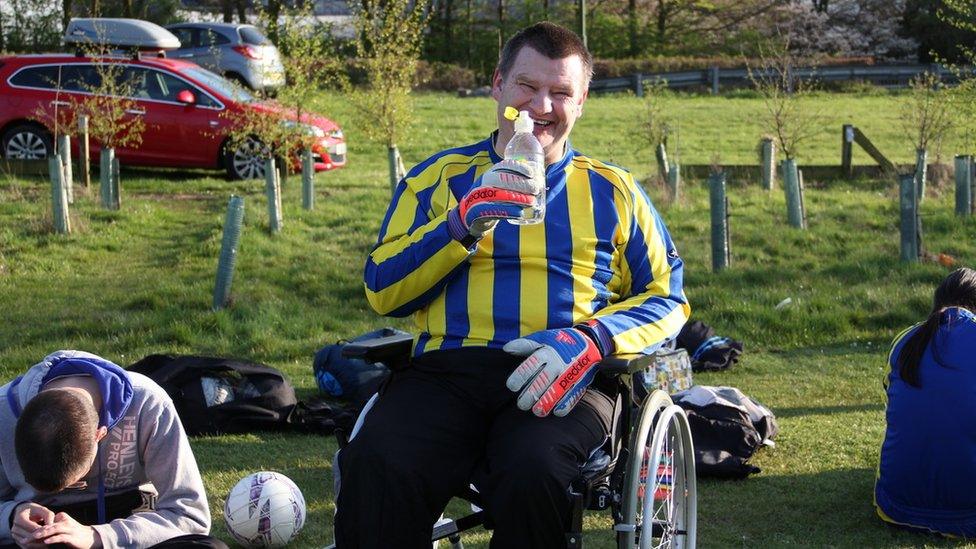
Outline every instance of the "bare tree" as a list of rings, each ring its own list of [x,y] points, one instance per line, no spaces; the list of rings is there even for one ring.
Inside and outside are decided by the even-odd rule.
[[[389,154],[391,188],[402,175],[402,165],[398,145],[411,121],[410,94],[420,53],[426,21],[424,0],[362,0],[361,8],[355,16],[358,27],[356,49],[366,71],[367,83],[365,87],[350,90],[349,97],[356,109],[367,138],[385,144]]]
[[[801,144],[821,132],[817,122],[821,114],[813,110],[801,100],[809,93],[810,83],[795,78],[793,72],[795,65],[795,59],[790,52],[788,41],[784,41],[777,45],[765,46],[760,53],[761,67],[748,67],[749,78],[762,98],[764,109],[763,124],[766,130],[775,140],[785,159],[796,159]]]
[[[944,138],[952,129],[954,124],[953,115],[954,98],[951,92],[942,86],[940,76],[927,72],[923,72],[910,80],[910,90],[901,106],[900,113],[900,121],[905,137],[909,139],[917,150],[933,150],[937,158],[941,156],[941,145]]]

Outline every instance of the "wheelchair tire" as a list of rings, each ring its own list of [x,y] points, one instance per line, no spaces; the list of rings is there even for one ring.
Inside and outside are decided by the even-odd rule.
[[[639,422],[631,437],[632,452],[625,474],[622,498],[621,521],[616,527],[619,548],[694,548],[696,544],[697,494],[693,445],[686,415],[681,408],[672,404],[666,393],[655,390],[642,408]]]

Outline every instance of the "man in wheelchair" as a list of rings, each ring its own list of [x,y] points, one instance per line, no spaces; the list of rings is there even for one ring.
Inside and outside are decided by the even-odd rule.
[[[605,443],[612,426],[617,384],[594,382],[597,362],[611,354],[651,352],[677,334],[690,312],[682,287],[682,262],[663,222],[631,173],[574,151],[567,139],[582,110],[592,72],[592,58],[575,33],[547,22],[521,30],[506,43],[492,81],[498,129],[480,143],[442,151],[413,168],[397,187],[365,269],[366,294],[373,309],[390,317],[414,314],[418,330],[408,367],[394,373],[337,459],[342,483],[337,495],[336,538],[337,547],[429,547],[433,525],[450,499],[473,482],[479,489],[487,521],[494,527],[492,547],[564,547],[572,507],[568,488],[593,450]],[[529,112],[545,155],[546,214],[541,224],[515,224],[532,198],[523,192],[533,174],[522,162],[502,161],[501,154],[515,130],[504,114],[506,106]]]

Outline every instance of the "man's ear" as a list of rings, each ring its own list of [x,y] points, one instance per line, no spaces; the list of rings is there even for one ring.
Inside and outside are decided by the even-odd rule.
[[[491,95],[496,101],[500,100],[501,95],[502,77],[500,71],[496,68],[493,74],[492,80],[492,84]]]
[[[105,426],[101,426],[96,429],[95,443],[99,442],[107,436],[108,428]]]
[[[583,113],[583,106],[585,102],[588,97],[588,87],[583,90],[582,96],[579,101],[577,105],[577,118],[581,117]]]

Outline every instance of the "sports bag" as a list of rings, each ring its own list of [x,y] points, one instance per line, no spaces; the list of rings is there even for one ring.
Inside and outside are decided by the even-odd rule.
[[[360,335],[350,340],[340,340],[334,344],[327,345],[319,350],[314,357],[313,370],[318,388],[326,395],[351,403],[354,407],[361,408],[389,376],[390,368],[382,362],[368,362],[359,358],[343,357],[343,349],[349,344],[397,335],[409,336],[409,333],[391,327],[387,327]]]
[[[281,371],[263,364],[239,359],[200,356],[155,354],[146,357],[128,367],[128,370],[146,375],[162,387],[172,399],[185,430],[190,435],[202,435],[288,429],[330,434],[338,424],[351,423],[355,420],[340,409],[334,409],[322,401],[298,402],[294,388]]]
[[[674,402],[685,410],[688,417],[694,444],[697,475],[725,478],[744,478],[751,474],[761,472],[759,468],[747,462],[762,446],[774,446],[773,438],[778,434],[778,426],[772,411],[733,387],[696,386],[672,395]]]

